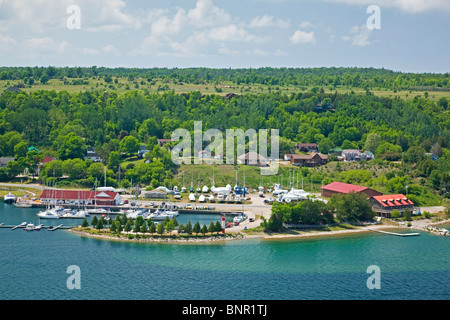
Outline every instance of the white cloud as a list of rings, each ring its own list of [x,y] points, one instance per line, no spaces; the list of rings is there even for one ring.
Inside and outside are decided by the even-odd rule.
[[[28,48],[33,49],[48,48],[54,44],[54,42],[52,38],[48,37],[43,37],[45,38],[34,38],[26,40],[26,42],[25,43]]]
[[[227,24],[231,23],[232,21],[231,15],[222,9],[218,7],[214,6],[212,0],[198,0],[194,9],[189,10],[188,16],[190,23],[198,27],[208,27]]]
[[[299,44],[314,43],[316,42],[314,34],[314,32],[306,32],[301,30],[297,30],[290,38],[291,43],[294,44]]]
[[[450,1],[446,0],[378,0],[376,3],[372,0],[325,0],[329,2],[334,2],[347,4],[352,5],[362,5],[367,6],[375,4],[379,6],[383,9],[383,7],[394,8],[398,9],[405,12],[412,13],[419,13],[429,11],[450,11]]]
[[[342,39],[345,41],[350,41],[354,47],[355,46],[363,47],[373,44],[370,40],[370,35],[372,34],[372,30],[371,30],[365,25],[361,25],[363,26],[355,26],[350,29],[350,35],[343,36]]]
[[[250,27],[253,28],[262,28],[271,27],[284,28],[288,28],[290,24],[289,20],[276,19],[272,16],[268,15],[264,15],[260,17],[259,16],[254,18],[250,23]]]

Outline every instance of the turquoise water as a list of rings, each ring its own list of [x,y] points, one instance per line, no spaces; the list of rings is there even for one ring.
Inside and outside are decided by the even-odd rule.
[[[54,231],[27,232],[20,230],[0,229],[0,300],[19,299],[59,300],[72,299],[214,300],[298,300],[319,299],[334,300],[339,299],[450,299],[450,237],[442,237],[423,233],[418,237],[403,238],[380,234],[355,235],[329,239],[322,238],[289,242],[273,241],[247,240],[208,245],[128,243],[107,241],[81,237],[62,230]],[[18,209],[0,202],[0,221],[8,225],[18,224],[24,221],[37,223],[36,209]],[[369,275],[365,272],[370,265],[378,265],[381,270],[381,290],[369,290],[365,284]],[[81,290],[69,290],[65,284],[69,276],[66,272],[70,265],[79,265],[81,272]],[[79,224],[81,221],[55,220],[51,224]],[[218,217],[205,217],[205,225]],[[178,219],[188,219],[194,222],[195,215]]]

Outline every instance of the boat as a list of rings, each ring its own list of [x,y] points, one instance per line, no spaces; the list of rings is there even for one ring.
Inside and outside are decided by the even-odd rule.
[[[205,185],[202,189],[202,193],[208,193],[209,191],[209,190],[208,186]]]
[[[42,219],[59,219],[60,217],[60,209],[47,209],[49,210],[45,210],[38,213],[37,216]]]
[[[34,231],[40,231],[41,230],[43,225],[39,225],[34,227]]]
[[[206,202],[206,197],[204,195],[200,195],[199,199],[199,203],[200,201],[201,203]]]
[[[208,199],[210,202],[214,202],[215,198],[214,199],[214,195],[211,194]]]
[[[35,228],[34,224],[30,223],[31,224],[27,224],[25,228],[22,230],[27,231],[34,231],[35,229]]]
[[[192,202],[195,202],[196,200],[195,196],[192,192],[189,196],[189,200]]]
[[[13,204],[15,207],[22,208],[31,208],[32,206],[32,204],[27,202],[19,201],[21,202],[17,202]]]
[[[94,209],[90,209],[86,211],[88,215],[89,214],[107,214],[111,212],[107,209],[103,208],[96,208]]]
[[[173,219],[175,217],[179,216],[179,212],[177,207],[176,206],[172,206],[168,205],[170,206],[165,206],[161,208],[158,208],[154,213],[150,214],[149,218],[152,220],[164,220],[168,217],[169,219]]]
[[[186,193],[187,192],[186,187],[182,187],[181,192],[182,193]]]
[[[61,216],[61,218],[76,219],[82,219],[86,218],[86,212],[83,210],[78,210],[78,211],[67,209],[68,210],[64,210]]]
[[[225,199],[225,198],[224,194],[221,194],[221,193],[217,195],[217,199],[219,202],[223,202]]]
[[[10,203],[15,203],[16,201],[16,196],[10,192],[4,196],[4,202],[7,203],[12,204]]]
[[[235,202],[241,202],[241,198],[239,194],[236,194],[235,198]]]
[[[240,217],[237,216],[233,219],[233,223],[235,226],[239,226],[239,225],[241,221]]]

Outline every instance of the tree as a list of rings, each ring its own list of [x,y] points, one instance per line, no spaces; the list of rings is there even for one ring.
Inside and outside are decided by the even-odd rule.
[[[156,227],[155,223],[151,222],[151,224],[149,224],[149,228],[148,229],[149,233],[154,234],[156,231]]]
[[[204,237],[205,235],[208,231],[208,227],[204,224],[201,229],[201,233],[202,233]]]
[[[337,217],[340,221],[345,221],[353,223],[361,221],[370,220],[374,218],[375,214],[371,207],[369,201],[364,193],[358,194],[360,193],[351,192],[351,193],[339,195],[334,195],[330,202],[331,206],[335,209]]]
[[[160,235],[163,235],[165,231],[165,227],[164,222],[163,224],[162,222],[158,224],[156,228],[156,232]]]
[[[184,229],[187,234],[191,235],[192,233],[192,226],[191,221],[187,221],[189,222],[185,225]]]
[[[102,219],[99,219],[96,225],[96,229],[99,230],[103,229],[104,226],[103,221]]]
[[[217,221],[215,225],[215,230],[217,233],[218,234],[223,230],[222,227],[221,223],[218,221]]]
[[[109,156],[108,163],[108,167],[111,169],[116,169],[120,164],[121,160],[120,153],[115,151],[112,151]]]
[[[367,135],[366,141],[364,146],[364,150],[366,151],[370,151],[375,154],[376,151],[379,145],[381,140],[380,136],[376,133],[371,133]]]
[[[125,136],[120,143],[120,148],[121,152],[126,153],[130,155],[134,154],[138,152],[140,147],[138,139],[132,136]]]
[[[213,232],[215,232],[215,226],[214,222],[211,221],[209,226],[208,229],[208,233],[209,231],[212,235]]]
[[[86,151],[86,147],[81,137],[74,133],[70,133],[62,138],[62,142],[58,150],[58,155],[59,159],[63,160],[79,158],[84,159]]]
[[[98,219],[97,216],[94,216],[91,221],[91,225],[94,227],[96,227],[98,223]]]
[[[197,221],[194,226],[193,228],[193,232],[196,233],[197,236],[199,232],[200,234],[201,228],[200,223]]]
[[[89,226],[88,222],[86,218],[85,217],[81,225],[82,228],[87,228]]]
[[[24,157],[26,157],[28,150],[28,146],[26,142],[22,141],[23,142],[20,142],[14,146],[14,155],[16,159]]]

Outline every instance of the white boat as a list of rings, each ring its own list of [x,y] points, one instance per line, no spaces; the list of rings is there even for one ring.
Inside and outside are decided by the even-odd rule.
[[[182,187],[181,192],[182,193],[186,193],[187,191],[186,187]]]
[[[16,196],[10,192],[4,196],[4,202],[7,203],[12,203],[16,202]]]
[[[222,194],[222,195],[231,193],[232,189],[231,185],[227,185],[226,187],[218,187],[220,188],[213,187],[212,186],[211,191],[216,194]]]
[[[35,229],[35,228],[34,224],[30,223],[31,224],[27,224],[27,226],[22,230],[29,231],[34,231]]]
[[[157,209],[154,213],[150,214],[149,218],[152,220],[164,220],[168,217],[169,219],[173,219],[175,217],[179,216],[179,213],[177,208],[175,207],[168,207],[164,208],[161,208]]]
[[[22,208],[31,208],[32,206],[32,204],[27,202],[24,202],[20,201],[22,202],[17,202],[13,204],[15,207]]]
[[[223,202],[225,199],[225,198],[224,194],[219,194],[217,195],[217,199],[219,202]]]
[[[196,200],[195,196],[192,192],[189,196],[189,200],[192,202],[195,202]]]
[[[64,212],[61,216],[61,218],[76,219],[82,219],[86,218],[86,211],[82,210],[74,211],[76,210],[69,210]]]
[[[211,194],[208,199],[211,203],[212,202],[215,200],[214,195]]]
[[[204,193],[208,193],[209,192],[209,188],[205,185],[202,189],[203,194]]]
[[[41,230],[43,225],[39,225],[34,227],[34,231],[40,231]]]
[[[54,208],[56,209],[49,209],[42,211],[37,214],[38,217],[42,219],[59,219],[60,217],[60,213],[61,209]]]
[[[235,202],[240,202],[242,200],[240,195],[238,193],[235,197]]]
[[[90,209],[86,211],[88,215],[91,214],[106,214],[110,213],[110,211],[104,208],[97,208],[95,209]]]
[[[200,195],[199,199],[199,203],[200,201],[201,203],[206,202],[206,197],[204,195]]]
[[[241,221],[240,217],[236,216],[233,220],[233,224],[236,226],[237,226],[239,225]]]

